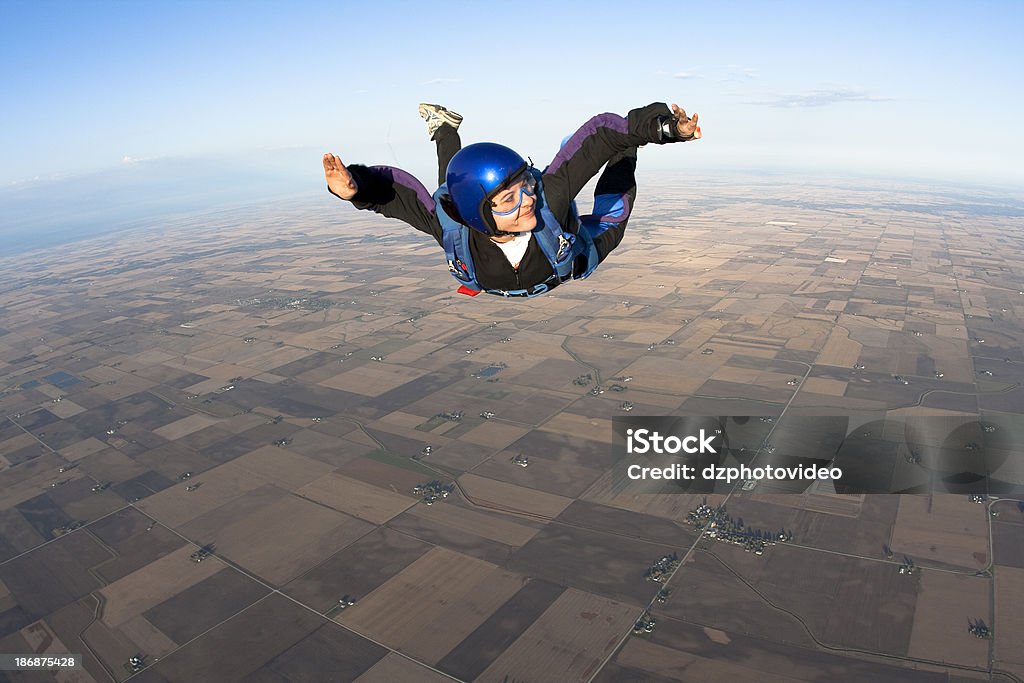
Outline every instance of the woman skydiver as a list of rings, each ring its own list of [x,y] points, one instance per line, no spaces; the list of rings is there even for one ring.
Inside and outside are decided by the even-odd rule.
[[[324,154],[323,164],[329,192],[357,207],[402,220],[418,230],[433,236],[445,251],[449,270],[460,284],[459,292],[475,296],[482,291],[498,295],[532,297],[546,292],[567,280],[588,277],[621,240],[636,196],[635,172],[637,148],[648,143],[661,144],[692,141],[701,137],[697,113],[691,119],[679,105],[656,103],[630,111],[626,117],[607,113],[593,117],[564,142],[558,154],[542,173],[513,150],[494,143],[476,143],[463,148],[457,130],[463,118],[439,105],[421,104],[419,110],[437,147],[440,188],[432,195],[411,174],[390,166],[345,165],[332,153]],[[593,213],[582,217],[576,213],[574,198],[602,167],[606,167],[597,183]]]

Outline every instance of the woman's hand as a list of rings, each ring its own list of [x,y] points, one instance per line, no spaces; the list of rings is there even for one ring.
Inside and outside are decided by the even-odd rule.
[[[341,199],[350,200],[354,197],[358,190],[357,184],[338,156],[326,152],[323,157],[323,163],[325,175],[329,190]]]
[[[701,130],[698,124],[698,114],[695,113],[692,117],[688,117],[684,110],[676,104],[673,104],[671,108],[677,120],[676,132],[680,139],[689,139],[693,140],[702,138]]]

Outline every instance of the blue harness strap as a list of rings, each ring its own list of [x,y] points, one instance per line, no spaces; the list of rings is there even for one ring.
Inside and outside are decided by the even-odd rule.
[[[442,243],[449,271],[461,285],[476,292],[481,291],[481,287],[476,283],[475,270],[469,248],[469,228],[458,223],[447,214],[442,207],[440,198],[447,190],[446,185],[442,185],[433,195],[436,202],[435,210],[442,227]]]
[[[590,275],[597,267],[598,256],[591,232],[583,229],[576,235],[564,231],[548,207],[543,191],[541,173],[535,169],[530,169],[537,181],[538,228],[533,229],[532,234],[551,266],[554,274],[545,282],[536,284],[528,290],[485,290],[478,284],[469,246],[470,228],[457,223],[444,209],[440,198],[448,193],[446,183],[434,192],[435,211],[442,228],[442,242],[449,271],[460,284],[459,292],[474,295],[482,291],[503,296],[535,296],[545,293],[558,284],[570,279],[581,279]],[[574,266],[579,256],[584,256],[586,265],[574,275]],[[575,202],[571,208],[576,213]]]

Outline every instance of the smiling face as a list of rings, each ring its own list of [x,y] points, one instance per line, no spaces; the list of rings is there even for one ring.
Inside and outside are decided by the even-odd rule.
[[[505,232],[525,232],[533,230],[537,224],[537,220],[535,212],[536,196],[536,181],[527,170],[506,187],[496,193],[492,199],[491,206],[494,221],[497,229]]]

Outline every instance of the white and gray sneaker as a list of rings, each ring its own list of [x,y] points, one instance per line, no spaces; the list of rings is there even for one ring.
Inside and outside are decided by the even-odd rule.
[[[435,104],[421,103],[418,108],[419,114],[426,122],[429,136],[433,139],[435,132],[443,125],[449,125],[457,130],[464,117],[454,112],[448,110],[443,106]]]

